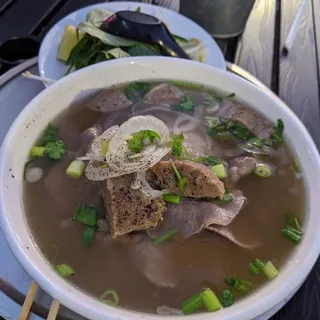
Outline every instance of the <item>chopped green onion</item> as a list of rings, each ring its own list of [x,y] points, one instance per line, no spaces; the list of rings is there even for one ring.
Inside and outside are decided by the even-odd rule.
[[[300,235],[293,231],[289,229],[285,228],[286,229],[283,229],[281,233],[282,233],[283,237],[284,235],[285,237],[293,242],[298,243],[300,243],[302,238],[302,235]]]
[[[170,238],[179,231],[177,228],[173,228],[175,229],[172,229],[155,239],[153,241],[154,244],[156,245]]]
[[[223,308],[221,303],[215,294],[211,289],[206,289],[200,293],[201,300],[203,304],[209,312],[216,311]]]
[[[200,158],[200,161],[195,161],[198,162],[204,162],[202,163],[208,166],[210,165],[212,166],[223,163],[225,162],[221,159],[214,156],[209,156],[207,157],[199,157],[196,159]]]
[[[286,214],[287,218],[287,223],[292,227],[300,231],[302,231],[301,224],[299,220],[295,215],[291,213],[288,213]]]
[[[301,167],[299,159],[295,158],[294,161],[294,166],[296,173],[301,173]]]
[[[253,264],[257,269],[261,271],[265,266],[265,265],[260,259],[256,258],[253,263]]]
[[[86,225],[86,226],[95,227],[97,222],[97,213],[96,209],[88,205],[84,204],[78,206],[73,218],[73,219],[82,223]]]
[[[112,290],[107,290],[99,297],[100,301],[109,305],[113,306],[117,306],[119,303],[119,297],[116,291]],[[110,296],[114,299],[113,300],[107,299],[105,299],[109,296]]]
[[[297,229],[290,227],[292,226],[287,225],[286,229],[287,229],[301,236],[303,235],[303,232],[301,230],[297,230]]]
[[[56,271],[63,277],[65,278],[75,274],[74,270],[68,265],[66,264],[60,264],[55,267]]]
[[[105,157],[107,153],[109,144],[109,139],[102,139],[101,142],[101,156]]]
[[[269,166],[264,164],[259,164],[253,169],[253,173],[257,176],[261,178],[266,178],[270,176],[272,172]]]
[[[261,272],[260,271],[253,263],[250,263],[249,268],[251,272],[255,275],[257,275]]]
[[[84,229],[82,236],[82,245],[85,247],[90,247],[94,240],[95,234],[95,228],[93,227],[86,226]]]
[[[219,164],[215,165],[210,168],[216,175],[219,179],[223,179],[227,177],[227,172],[226,168],[224,164]]]
[[[268,278],[270,280],[274,279],[278,274],[278,271],[271,261],[268,261],[265,265],[263,269],[262,270]]]
[[[164,194],[163,197],[162,197],[165,202],[176,204],[180,204],[180,196],[172,194]]]
[[[223,197],[224,198],[220,199],[214,201],[218,204],[225,204],[233,201],[233,197],[231,193],[227,192],[223,195]]]
[[[66,171],[66,174],[71,177],[74,178],[79,178],[81,177],[83,173],[85,168],[85,164],[84,161],[79,160],[75,160],[71,162],[71,163],[68,167]]]
[[[223,307],[228,307],[234,304],[234,297],[231,290],[229,289],[225,289],[224,288],[222,297],[220,299],[221,304],[222,302]]]
[[[30,156],[37,157],[43,157],[45,153],[45,147],[39,147],[35,146],[31,148],[30,152]]]
[[[202,300],[200,296],[201,295],[194,295],[187,300],[181,303],[181,308],[183,312],[185,315],[195,313],[202,305]]]
[[[173,163],[172,162],[172,167],[176,176],[178,180],[178,188],[179,188],[181,192],[183,192],[184,186],[187,181],[188,180],[184,177],[182,177],[177,168],[175,164]]]

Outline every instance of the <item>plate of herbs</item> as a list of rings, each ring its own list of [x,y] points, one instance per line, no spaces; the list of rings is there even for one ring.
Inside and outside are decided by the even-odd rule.
[[[114,36],[99,29],[100,25],[115,12],[125,10],[139,11],[156,17],[164,22],[177,42],[193,60],[205,63],[221,69],[226,69],[225,61],[222,53],[219,47],[211,36],[202,28],[193,21],[174,11],[165,8],[144,3],[128,2],[111,2],[86,7],[72,13],[62,19],[53,26],[47,34],[42,43],[40,48],[38,64],[40,76],[54,80],[57,80],[70,73],[93,64],[109,60],[123,58],[128,58],[136,56],[157,56],[162,55],[158,47]]]

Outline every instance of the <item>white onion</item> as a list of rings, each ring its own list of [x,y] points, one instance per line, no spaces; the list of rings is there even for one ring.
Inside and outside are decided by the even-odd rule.
[[[101,144],[102,140],[110,140],[115,134],[118,131],[119,127],[120,126],[116,125],[109,128],[100,135],[101,136],[96,137],[92,143],[91,149],[94,154],[99,155],[105,157],[105,155],[102,155],[101,152]]]
[[[39,167],[33,167],[26,170],[26,172],[25,177],[28,182],[33,183],[37,182],[42,178],[43,174],[43,169],[42,169]]]
[[[185,133],[190,131],[196,129],[201,121],[194,118],[186,114],[181,113],[176,120],[173,126],[173,133],[176,134],[180,134],[181,132]]]
[[[87,155],[92,158],[85,171],[87,178],[94,181],[101,181],[110,178],[141,171],[146,171],[162,159],[171,149],[165,145],[168,140],[169,142],[170,134],[168,127],[160,120],[152,116],[137,116],[131,118],[125,122],[118,128],[112,127],[95,139],[92,145],[92,150],[95,155]],[[157,132],[161,138],[158,145],[153,144],[147,146],[139,155],[133,155],[131,151],[128,148],[127,140],[130,135],[146,130],[149,130]],[[106,159],[108,166],[107,168],[96,167],[95,164],[96,160],[101,161],[101,139],[110,139],[106,156]]]
[[[183,313],[181,309],[179,309],[168,307],[164,305],[162,306],[158,306],[156,310],[158,315],[168,316],[171,315],[183,315]]]

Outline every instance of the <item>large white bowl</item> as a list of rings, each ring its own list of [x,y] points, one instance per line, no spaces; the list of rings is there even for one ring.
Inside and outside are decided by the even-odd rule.
[[[301,122],[286,105],[235,75],[202,64],[184,60],[158,57],[147,58],[121,59],[92,66],[70,75],[57,82],[33,99],[17,118],[6,137],[1,150],[0,180],[1,228],[14,254],[34,280],[49,294],[69,308],[86,317],[93,319],[158,319],[162,317],[110,307],[89,296],[58,276],[41,254],[31,235],[26,221],[22,196],[23,165],[27,160],[29,150],[41,132],[52,119],[76,101],[88,95],[93,90],[132,80],[156,80],[160,79],[187,80],[214,87],[223,91],[236,93],[237,98],[265,114],[271,120],[283,119],[285,126],[285,138],[301,161],[306,188],[308,218],[304,225],[305,235],[302,243],[298,246],[285,266],[281,269],[278,277],[253,294],[230,307],[215,313],[196,314],[188,318],[193,319],[202,319],[245,320],[252,319],[273,307],[289,295],[303,280],[310,271],[320,252],[320,199],[318,195],[320,188],[320,159],[316,148],[309,134]],[[166,317],[166,319],[175,319],[178,317]]]

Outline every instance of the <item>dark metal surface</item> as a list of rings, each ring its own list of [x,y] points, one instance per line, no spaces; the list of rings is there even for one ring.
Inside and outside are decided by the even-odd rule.
[[[287,56],[282,53],[282,44],[302,0],[257,0],[249,18],[245,31],[239,39],[219,40],[218,42],[227,60],[232,61],[258,78],[266,87],[270,88],[285,101],[302,120],[312,135],[317,145],[320,146],[319,78],[320,26],[320,0],[310,0],[292,49]],[[0,0],[0,42],[15,36],[32,36],[41,40],[54,23],[69,13],[83,6],[101,2],[97,0]],[[285,307],[272,317],[272,320],[313,320],[320,319],[320,307],[318,301],[320,301],[320,261],[319,259],[313,270],[304,284],[298,292]],[[2,70],[0,65],[0,75]]]

